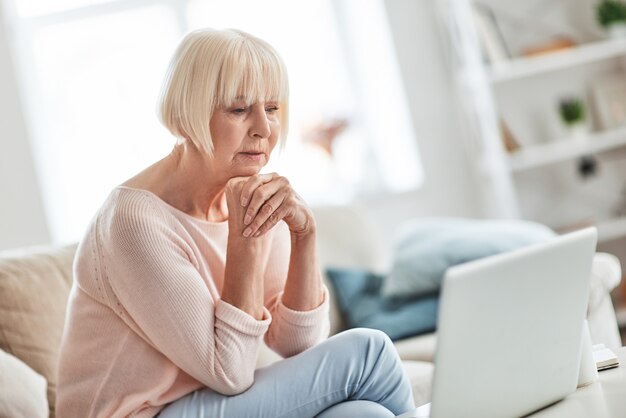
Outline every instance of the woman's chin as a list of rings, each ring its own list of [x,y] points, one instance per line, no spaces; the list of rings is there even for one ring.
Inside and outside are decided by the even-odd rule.
[[[258,174],[260,172],[264,165],[260,164],[256,165],[251,165],[242,167],[238,167],[236,171],[236,176],[240,176],[244,177],[251,176]]]
[[[231,168],[235,176],[252,176],[258,174],[265,165],[266,165],[267,161],[264,155],[256,158],[248,158],[244,156],[243,159],[240,154],[238,157],[234,159]]]

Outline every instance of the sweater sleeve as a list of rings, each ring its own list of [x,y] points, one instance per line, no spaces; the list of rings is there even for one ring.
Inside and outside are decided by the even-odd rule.
[[[265,309],[263,320],[257,320],[243,311],[219,299],[215,300],[199,272],[190,260],[186,243],[148,201],[117,212],[110,221],[103,247],[108,255],[103,261],[107,269],[107,276],[114,294],[110,302],[122,318],[143,338],[188,374],[211,389],[226,395],[241,393],[252,385],[256,358],[263,334],[268,330],[272,315]]]
[[[319,343],[327,338],[330,330],[329,313],[329,295],[326,286],[323,287],[323,301],[318,307],[308,311],[294,311],[283,304],[282,297],[287,275],[290,256],[290,235],[287,226],[282,224],[275,233],[272,250],[270,266],[266,273],[266,290],[265,305],[273,318],[264,340],[268,347],[283,357],[289,357],[297,354]]]
[[[324,298],[320,306],[308,311],[295,311],[285,306],[282,302],[282,291],[275,296],[269,306],[269,310],[273,318],[272,323],[265,337],[265,341],[268,347],[284,357],[289,357],[297,354],[319,343],[328,337],[330,327],[329,314],[328,290],[324,285]]]

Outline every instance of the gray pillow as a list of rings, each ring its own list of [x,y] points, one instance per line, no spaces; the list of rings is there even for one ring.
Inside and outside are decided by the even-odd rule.
[[[47,383],[44,377],[37,373],[19,359],[1,350],[0,351],[0,417],[5,418],[48,418],[48,404],[46,392],[47,387]]]
[[[402,236],[396,247],[392,271],[383,284],[382,292],[385,297],[392,298],[414,297],[437,292],[440,288],[443,277],[447,268],[459,264],[480,258],[516,249],[525,246],[546,241],[555,236],[554,232],[546,226],[534,222],[519,220],[476,220],[453,218],[429,218],[405,224],[402,229]]]

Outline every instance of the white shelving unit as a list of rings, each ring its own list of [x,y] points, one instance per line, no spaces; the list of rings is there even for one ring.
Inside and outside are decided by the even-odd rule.
[[[486,69],[488,80],[494,90],[507,83],[515,83],[523,79],[525,83],[533,83],[532,77],[540,77],[549,73],[568,70],[579,66],[596,64],[601,61],[626,57],[626,40],[605,40],[581,45],[570,49],[534,57],[513,59]],[[507,156],[507,162],[514,184],[518,174],[544,168],[556,164],[577,159],[583,156],[611,152],[626,147],[626,127],[621,127],[612,130],[588,133],[584,138],[545,138],[545,142],[524,145],[517,151]],[[620,218],[599,220],[595,223],[599,233],[599,243],[626,237],[626,218]],[[606,217],[598,214],[597,220]]]
[[[457,48],[460,67],[468,72],[462,74],[461,81],[472,80],[475,73],[480,75],[475,83],[465,82],[480,92],[491,94],[487,100],[469,89],[477,99],[467,108],[468,116],[476,115],[503,121],[522,147],[512,154],[502,152],[494,127],[478,139],[489,138],[489,146],[478,150],[477,155],[498,148],[489,154],[505,170],[498,172],[508,188],[497,188],[487,181],[485,188],[497,195],[513,195],[512,207],[524,218],[533,219],[564,231],[591,225],[597,226],[600,250],[614,253],[626,264],[626,217],[625,213],[626,159],[622,160],[626,146],[626,126],[609,130],[591,132],[581,139],[562,138],[566,133],[558,118],[558,103],[565,97],[580,97],[586,102],[588,122],[597,122],[607,109],[620,112],[622,86],[607,87],[616,71],[626,74],[626,39],[612,39],[584,42],[575,47],[534,57],[521,57],[500,63],[508,51],[516,52],[528,47],[544,45],[557,36],[566,36],[574,40],[600,38],[603,30],[598,27],[595,8],[598,2],[581,1],[545,2],[517,2],[513,0],[467,0],[469,8],[459,7],[459,11],[471,11],[476,2],[493,13],[486,21],[465,15],[467,22],[461,20],[451,32],[451,38],[464,48]],[[483,41],[484,53],[499,64],[491,66],[473,66],[471,60],[465,60],[469,42],[460,42],[454,35],[458,32],[468,36],[472,24]],[[582,157],[602,154],[595,176],[578,176],[571,163]],[[618,305],[617,316],[622,335],[626,339],[626,304]],[[502,48],[494,47],[490,41],[505,43]],[[485,21],[496,26],[485,31]],[[452,8],[458,1],[448,0]]]
[[[493,83],[499,83],[536,75],[547,72],[565,69],[575,66],[595,62],[606,59],[613,58],[626,54],[626,40],[619,39],[615,40],[608,40],[591,43],[552,53],[529,58],[518,58],[496,65],[488,70],[489,79]]]
[[[626,217],[621,218],[617,218],[603,221],[597,223],[596,226],[598,230],[598,241],[603,242],[621,238],[626,236]]]
[[[603,132],[591,133],[582,138],[564,138],[547,143],[536,145],[530,147],[522,148],[509,156],[509,164],[511,171],[516,172],[524,171],[577,158],[586,155],[595,154],[626,146],[626,127]]]
[[[626,308],[622,307],[616,311],[617,322],[620,329],[626,328]]]

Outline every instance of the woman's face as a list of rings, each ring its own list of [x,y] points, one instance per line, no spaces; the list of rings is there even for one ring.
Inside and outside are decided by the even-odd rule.
[[[280,136],[279,106],[277,102],[259,102],[246,106],[245,101],[241,100],[228,107],[219,107],[215,109],[210,121],[210,130],[213,142],[213,161],[219,173],[223,173],[229,178],[241,176],[250,176],[258,173],[263,166],[268,162],[270,155]]]

